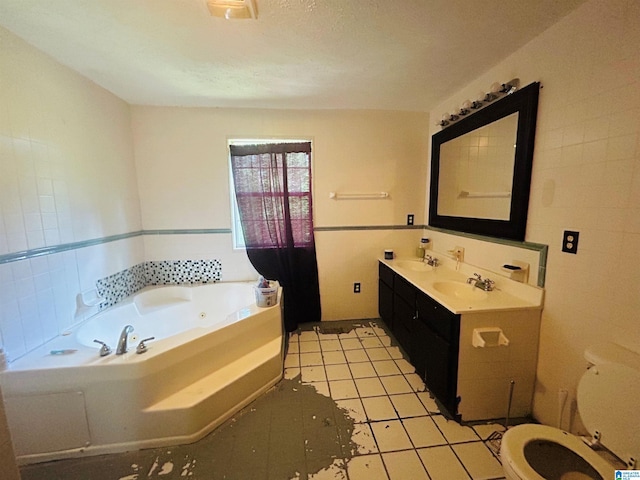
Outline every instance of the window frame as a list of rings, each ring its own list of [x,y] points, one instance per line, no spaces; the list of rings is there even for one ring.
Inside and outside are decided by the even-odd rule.
[[[233,250],[246,250],[242,228],[235,191],[231,161],[230,145],[289,143],[311,142],[312,152],[314,143],[312,137],[290,138],[292,137],[280,138],[261,138],[227,138],[227,165],[229,178],[230,198],[231,228],[232,246]],[[312,204],[314,203],[314,187],[313,182],[314,180],[313,155],[310,159],[311,179],[310,191]],[[313,209],[311,213],[313,215]]]

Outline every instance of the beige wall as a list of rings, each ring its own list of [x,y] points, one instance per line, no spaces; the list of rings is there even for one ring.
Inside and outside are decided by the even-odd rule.
[[[370,111],[287,111],[240,109],[157,108],[136,106],[131,109],[143,225],[144,229],[205,228],[231,228],[227,138],[307,138],[313,141],[314,227],[393,226],[406,224],[406,215],[412,212],[417,220],[423,218],[426,187],[428,115],[419,113]],[[409,252],[420,237],[420,231],[380,230],[359,230],[321,231],[316,234],[323,314],[323,320],[377,317],[377,258],[385,247]],[[233,251],[230,234],[187,236],[180,243],[172,236],[145,237],[146,258],[178,258],[196,252],[208,258],[220,258],[223,262],[223,280],[255,278],[255,274],[248,263],[244,252]],[[383,200],[330,200],[329,192],[375,192],[388,191],[391,198]],[[353,294],[353,282],[362,283],[362,294]]]
[[[519,77],[523,86],[538,80],[543,86],[540,98],[531,194],[526,240],[549,245],[546,281],[546,298],[542,321],[534,412],[541,422],[555,425],[558,417],[558,389],[567,388],[573,401],[577,383],[586,365],[582,355],[585,347],[596,342],[612,341],[638,352],[640,341],[638,314],[640,303],[640,124],[640,3],[634,0],[595,0],[589,2],[432,110],[433,122],[468,98],[472,99],[494,82]],[[560,252],[563,230],[580,231],[579,252],[575,255]],[[573,404],[564,413],[564,428],[581,429]]]

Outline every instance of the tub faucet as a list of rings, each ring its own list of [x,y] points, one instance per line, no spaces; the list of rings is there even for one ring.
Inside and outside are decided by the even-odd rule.
[[[120,335],[116,351],[116,355],[121,355],[127,352],[128,346],[127,347],[128,335],[129,333],[133,332],[134,328],[132,325],[126,325],[123,329]]]

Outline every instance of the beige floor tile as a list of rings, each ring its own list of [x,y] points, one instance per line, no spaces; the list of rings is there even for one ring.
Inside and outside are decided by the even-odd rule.
[[[368,362],[370,361],[369,357],[364,349],[358,349],[356,350],[344,350],[344,354],[346,358],[349,363]]]
[[[299,344],[297,340],[295,341],[289,341],[289,343],[287,347],[287,352],[290,353],[299,353]]]
[[[376,336],[372,336],[374,337],[365,338],[361,338],[361,342],[363,347],[366,348],[379,348],[384,346],[381,342],[379,338]]]
[[[356,445],[357,451],[352,453],[362,455],[376,453],[379,451],[370,426],[369,424],[365,423],[361,424],[355,424],[353,430],[351,441]]]
[[[311,480],[347,480],[346,468],[345,463],[343,459],[335,459],[332,464],[328,467],[319,471],[318,473],[309,474],[308,479]]]
[[[474,480],[482,480],[495,478],[504,476],[502,465],[498,461],[484,444],[483,442],[468,443],[455,445],[451,446]]]
[[[370,424],[376,440],[378,447],[381,452],[388,452],[408,449],[412,449],[412,444],[400,420],[391,420],[389,421],[374,422]]]
[[[324,366],[309,366],[307,367],[301,367],[301,376],[302,382],[307,383],[311,382],[326,381],[327,379]]]
[[[387,346],[386,349],[392,359],[397,360],[402,360],[405,358],[404,357],[399,347],[395,346]],[[410,371],[414,371],[413,369]]]
[[[437,445],[444,445],[448,442],[446,440],[436,426],[433,420],[428,416],[423,417],[403,418],[402,422],[415,448],[436,446]]]
[[[350,480],[389,480],[381,456],[377,454],[375,455],[367,455],[355,456],[347,461],[347,471]]]
[[[440,413],[439,407],[435,401],[431,396],[429,392],[420,392],[416,394],[430,414],[436,414]]]
[[[300,342],[300,348],[299,346],[300,353],[320,352],[321,351],[320,342],[316,340],[317,341],[308,341]]]
[[[304,331],[299,333],[299,340],[300,342],[311,341],[318,341],[318,337],[316,332],[314,331]]]
[[[318,333],[318,338],[320,341],[331,340],[338,340],[339,338],[338,334]]]
[[[351,372],[347,364],[338,364],[334,365],[325,365],[326,375],[327,380],[331,381],[334,380],[344,380],[352,378]]]
[[[430,480],[415,450],[401,452],[385,453],[382,456],[387,469],[390,480]]]
[[[340,408],[346,411],[346,414],[356,423],[362,423],[367,421],[367,416],[363,404],[359,398],[352,398],[354,399],[337,400],[336,405]]]
[[[378,337],[387,336],[388,336],[387,331],[383,328],[379,326],[375,325],[376,326],[371,326],[371,327],[374,332]]]
[[[428,415],[428,412],[415,393],[410,393],[408,394],[402,394],[389,396],[391,401],[400,418],[405,418]]]
[[[324,381],[322,382],[311,382],[306,385],[308,385],[313,387],[320,394],[326,397],[331,398],[329,389],[329,385],[328,382]]]
[[[371,361],[390,360],[391,356],[390,355],[385,347],[381,347],[379,348],[369,348],[365,350],[368,356]]]
[[[390,395],[406,393],[410,393],[414,391],[411,386],[407,381],[403,375],[394,375],[392,376],[380,377],[380,381],[381,381],[387,393]]]
[[[347,359],[342,351],[329,351],[325,352],[322,352],[322,358],[325,365],[338,364],[347,363]]]
[[[367,362],[351,363],[349,365],[353,378],[365,378],[376,377],[377,375],[372,363],[368,361]]]
[[[336,340],[321,340],[320,343],[321,350],[324,352],[327,351],[340,351],[343,349],[339,340],[335,339]]]
[[[321,352],[314,352],[310,353],[301,353],[299,357],[300,357],[300,367],[319,365],[323,365],[323,358]]]
[[[493,433],[498,432],[505,432],[505,428],[503,425],[496,423],[491,423],[487,424],[479,425],[474,425],[473,428],[482,440],[487,440]]]
[[[377,374],[380,376],[399,375],[401,374],[401,372],[393,360],[384,360],[382,361],[378,361],[372,362]]]
[[[331,393],[331,397],[335,400],[339,400],[353,398],[358,398],[358,391],[355,384],[353,380],[338,380],[329,382],[329,385]]]
[[[354,328],[348,332],[338,334],[338,337],[340,340],[350,338],[357,338],[357,335]]]
[[[418,453],[432,480],[449,480],[453,479],[460,480],[470,480],[469,476],[450,447],[448,446],[439,446],[425,449],[419,449]]]
[[[405,377],[411,386],[414,392],[422,392],[426,391],[426,386],[424,382],[417,373],[405,374]]]
[[[299,367],[292,367],[288,368],[284,368],[284,378],[288,380],[291,380],[297,377],[301,374],[301,371]]]
[[[375,332],[372,327],[359,327],[355,329],[356,335],[360,338],[377,337],[376,333]]]
[[[368,397],[386,395],[386,392],[379,378],[375,377],[369,378],[355,379],[355,383],[357,387],[360,397]]]
[[[472,428],[467,426],[463,426],[452,420],[448,420],[441,415],[434,415],[432,418],[449,443],[459,443],[480,440],[478,436]]]
[[[382,336],[379,335],[378,337],[382,345],[386,347],[390,347],[392,345],[392,341],[390,337],[386,335]]]
[[[300,367],[300,358],[298,354],[288,354],[285,358],[284,365],[285,368],[296,367]]]
[[[415,367],[409,362],[406,359],[402,358],[398,359],[394,358],[395,363],[403,374],[410,374],[415,372]]]
[[[354,338],[340,339],[340,342],[344,350],[355,350],[361,349],[365,348],[363,347],[360,339],[356,337]]]
[[[398,416],[388,396],[380,396],[376,397],[362,398],[362,403],[364,407],[367,417],[371,421],[376,421],[397,419]]]

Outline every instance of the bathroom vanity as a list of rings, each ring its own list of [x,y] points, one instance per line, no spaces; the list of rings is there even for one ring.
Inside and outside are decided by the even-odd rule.
[[[512,387],[511,417],[522,417],[530,414],[535,379],[540,321],[544,291],[537,287],[520,283],[465,264],[446,262],[442,266],[433,267],[414,259],[383,260],[379,259],[379,314],[405,351],[429,390],[452,417],[459,421],[487,420],[506,416]],[[465,282],[476,273],[495,280],[495,290],[486,291]]]

